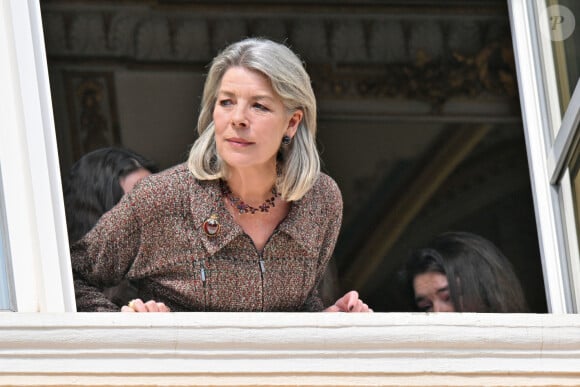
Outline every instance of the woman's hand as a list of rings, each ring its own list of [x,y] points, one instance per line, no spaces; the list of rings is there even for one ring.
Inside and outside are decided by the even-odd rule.
[[[326,312],[374,312],[371,308],[360,299],[357,291],[352,290],[336,301],[335,304],[329,307],[324,310]]]
[[[121,312],[170,312],[170,308],[167,307],[164,303],[151,300],[145,303],[140,299],[135,299],[130,301],[128,305],[121,308]]]

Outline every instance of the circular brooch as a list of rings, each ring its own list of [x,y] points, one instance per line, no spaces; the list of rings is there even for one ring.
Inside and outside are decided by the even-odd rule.
[[[218,221],[218,218],[216,214],[212,214],[209,218],[204,221],[203,225],[203,229],[206,234],[210,237],[212,237],[216,236],[219,232],[221,227]]]

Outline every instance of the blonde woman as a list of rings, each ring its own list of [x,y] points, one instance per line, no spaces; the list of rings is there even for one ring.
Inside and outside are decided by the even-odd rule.
[[[342,198],[336,183],[321,171],[315,143],[316,125],[316,103],[309,77],[297,56],[287,46],[263,39],[245,39],[228,47],[213,60],[205,84],[197,128],[199,137],[192,147],[188,162],[145,180],[102,220],[96,228],[71,249],[76,278],[94,287],[93,298],[82,295],[83,304],[77,306],[79,310],[110,311],[120,309],[103,298],[98,290],[126,278],[139,283],[140,297],[121,309],[127,312],[186,311],[323,311],[365,312],[370,310],[353,290],[325,309],[316,289],[334,249],[342,219]]]

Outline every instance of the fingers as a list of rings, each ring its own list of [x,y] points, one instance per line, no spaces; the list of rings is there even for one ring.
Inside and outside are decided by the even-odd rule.
[[[325,312],[341,312],[342,310],[335,304],[323,310]]]
[[[348,305],[348,309],[344,311],[347,312],[353,313],[362,312],[368,312],[369,309],[367,304],[365,304],[362,300],[358,299],[350,299]]]
[[[166,304],[159,302],[161,303],[157,303],[158,309],[159,307],[159,312],[171,312],[170,308],[165,305]]]
[[[359,295],[357,291],[351,290],[353,291],[348,292],[344,297],[348,298],[347,299],[347,311],[350,312],[354,312],[358,310],[356,309],[360,309],[362,302],[359,298]]]
[[[359,295],[357,291],[352,290],[347,293],[336,302],[333,306],[328,307],[325,311],[328,312],[345,312],[349,313],[366,312],[374,312],[370,307],[359,298]]]
[[[354,313],[363,312],[373,312],[373,310],[372,309],[368,307],[368,305],[360,300],[358,300],[358,301],[353,307],[350,311],[351,312],[356,312]]]
[[[358,298],[358,293],[355,291],[350,291],[343,296],[335,302],[335,306],[339,308],[339,311],[346,312],[348,312],[353,305],[354,303]]]
[[[161,302],[157,302],[153,300],[148,301],[145,303],[140,299],[135,299],[130,301],[128,305],[121,308],[121,312],[170,312],[170,308],[168,308],[165,304]]]

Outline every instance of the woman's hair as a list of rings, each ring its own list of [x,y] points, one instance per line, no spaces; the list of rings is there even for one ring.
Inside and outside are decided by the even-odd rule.
[[[436,272],[446,275],[451,299],[457,312],[519,313],[528,311],[523,290],[510,262],[495,245],[483,237],[468,232],[447,232],[436,237],[428,247],[413,251],[404,268],[403,277],[410,294],[414,294],[413,287],[414,278],[418,275],[430,272]]]
[[[316,100],[311,86],[310,79],[300,59],[286,46],[269,40],[257,38],[248,38],[229,46],[214,58],[205,82],[197,128],[199,135],[190,152],[188,163],[189,168],[195,177],[201,180],[210,180],[227,177],[227,167],[217,153],[215,139],[215,129],[213,119],[213,111],[222,78],[229,68],[238,66],[261,73],[269,79],[273,89],[278,94],[289,113],[300,109],[304,114],[291,144],[280,148],[278,156],[278,170],[280,175],[277,182],[277,188],[285,200],[298,200],[312,187],[320,171],[320,161],[316,146]]]
[[[152,174],[158,171],[155,164],[141,155],[126,149],[109,147],[99,149],[86,154],[79,159],[71,168],[63,183],[65,209],[69,241],[73,243],[82,238],[98,221],[101,216],[117,204],[124,194],[123,190],[120,184],[120,179],[141,168],[148,169]]]

